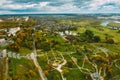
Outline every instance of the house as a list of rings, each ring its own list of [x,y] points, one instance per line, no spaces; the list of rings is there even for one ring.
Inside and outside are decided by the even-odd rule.
[[[0,39],[0,44],[5,42],[6,41],[3,37],[3,39]]]
[[[9,44],[9,43],[13,43],[15,41],[10,40],[6,40],[3,38],[4,39],[0,39],[0,47],[3,46],[5,46]]]
[[[11,35],[15,36],[17,31],[21,30],[20,29],[20,27],[15,27],[17,28],[11,28],[9,29],[8,36],[12,36]]]
[[[3,46],[7,45],[6,40],[3,38],[4,39],[0,39],[0,46]]]

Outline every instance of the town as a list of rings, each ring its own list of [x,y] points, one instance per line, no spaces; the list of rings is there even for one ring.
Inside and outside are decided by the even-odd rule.
[[[72,16],[70,15],[64,16],[64,17],[60,15],[54,16],[55,15],[45,16],[39,15],[35,16],[31,15],[33,16],[1,16],[0,19],[0,80],[119,80],[120,78],[120,36],[120,27],[119,18],[118,21],[115,19],[103,18],[103,15],[88,15],[83,15],[76,15]]]

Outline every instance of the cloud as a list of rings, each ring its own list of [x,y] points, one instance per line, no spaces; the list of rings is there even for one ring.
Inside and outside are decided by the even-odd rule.
[[[116,9],[116,7],[112,6],[103,6],[103,10],[111,11],[112,10]]]
[[[32,3],[34,4],[28,3],[24,4],[26,3],[22,4],[16,3],[11,2],[11,3],[4,5],[1,6],[3,10],[4,8],[6,11],[6,9],[10,10],[19,9],[17,10],[22,9],[33,8],[38,4]]]
[[[119,12],[120,10],[120,0],[0,0],[0,14],[5,13],[3,12],[14,13],[33,13],[31,12],[36,13],[89,13],[104,12],[114,12],[112,11]]]
[[[0,6],[5,5],[3,4],[8,4],[12,3],[12,1],[4,0],[0,0]]]
[[[41,2],[39,3],[40,7],[44,7],[48,5],[50,2]]]
[[[111,7],[115,7],[115,6],[119,7],[120,3],[120,0],[92,0],[89,4],[88,6],[90,7],[90,10],[94,10],[103,9],[101,8],[106,9],[104,8],[108,6],[110,8]],[[114,5],[113,6],[113,4],[114,4]],[[110,5],[111,5],[111,6],[110,7]]]

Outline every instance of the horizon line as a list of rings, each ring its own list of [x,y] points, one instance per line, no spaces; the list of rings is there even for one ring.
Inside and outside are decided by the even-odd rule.
[[[120,13],[23,13],[17,14],[19,13],[15,13],[13,14],[0,14],[0,16],[9,15],[60,15],[71,14],[75,15],[88,14],[120,14]]]

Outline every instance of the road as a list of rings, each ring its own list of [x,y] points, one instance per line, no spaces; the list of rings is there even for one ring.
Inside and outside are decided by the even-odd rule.
[[[5,80],[9,79],[8,78],[8,58],[6,58],[6,70],[5,75],[6,73],[6,79]]]
[[[8,80],[8,59],[6,50],[3,50],[2,52],[2,56],[3,56],[1,60],[3,59],[4,60],[5,58],[5,63],[2,64],[4,64],[3,67],[5,64],[5,72],[2,74],[5,74],[5,76],[4,78],[3,76],[4,80]],[[4,61],[3,60],[3,62],[4,62]],[[2,65],[1,64],[1,66],[2,66]]]
[[[33,50],[33,54],[32,52],[30,56],[33,61],[35,65],[38,69],[39,74],[42,80],[47,80],[47,78],[44,73],[41,67],[38,62],[36,57],[37,55],[37,53],[35,43],[34,34],[32,34],[33,38],[33,45],[34,49]]]

